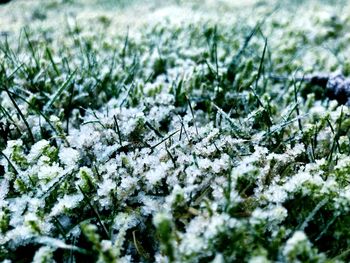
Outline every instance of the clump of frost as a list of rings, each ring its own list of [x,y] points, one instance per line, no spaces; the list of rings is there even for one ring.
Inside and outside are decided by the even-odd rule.
[[[60,149],[59,156],[61,163],[68,167],[77,165],[79,158],[79,152],[76,150],[72,148],[67,148],[65,147]]]

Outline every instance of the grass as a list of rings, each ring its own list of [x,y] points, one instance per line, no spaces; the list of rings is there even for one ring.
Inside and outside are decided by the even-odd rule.
[[[138,1],[51,1],[15,1],[1,8],[0,65],[0,259],[17,262],[181,262],[349,262],[349,179],[350,165],[349,108],[327,97],[323,88],[303,79],[310,74],[340,71],[347,76],[349,68],[344,58],[348,53],[348,16],[339,9],[348,10],[350,6],[323,1],[284,2],[248,1],[244,4],[237,1],[151,1],[142,4]]]

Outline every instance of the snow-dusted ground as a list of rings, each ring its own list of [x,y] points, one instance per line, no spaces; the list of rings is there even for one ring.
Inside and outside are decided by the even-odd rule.
[[[350,234],[348,230],[350,197],[349,174],[350,169],[349,108],[327,99],[322,89],[292,79],[308,73],[337,71],[350,75],[349,52],[349,5],[342,1],[192,1],[87,1],[17,1],[0,7],[0,151],[0,259],[15,262],[184,262],[348,262]],[[278,83],[270,75],[286,77]]]

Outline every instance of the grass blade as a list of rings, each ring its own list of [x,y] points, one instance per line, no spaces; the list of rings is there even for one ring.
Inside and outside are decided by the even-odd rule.
[[[46,113],[53,104],[60,96],[69,86],[71,84],[72,80],[75,75],[77,70],[76,70],[70,74],[68,78],[61,86],[51,97],[49,101],[48,101],[44,107],[44,110]]]

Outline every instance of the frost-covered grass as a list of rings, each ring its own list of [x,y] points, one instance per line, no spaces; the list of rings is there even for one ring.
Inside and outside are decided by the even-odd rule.
[[[7,262],[298,262],[348,262],[350,258],[350,136],[350,109],[326,98],[322,89],[294,80],[307,73],[339,71],[346,75],[350,75],[349,50],[349,4],[339,1],[150,1],[145,3],[122,1],[43,0],[39,1],[19,1],[0,8],[0,230],[0,260]],[[269,77],[276,75],[285,77],[279,83]]]

